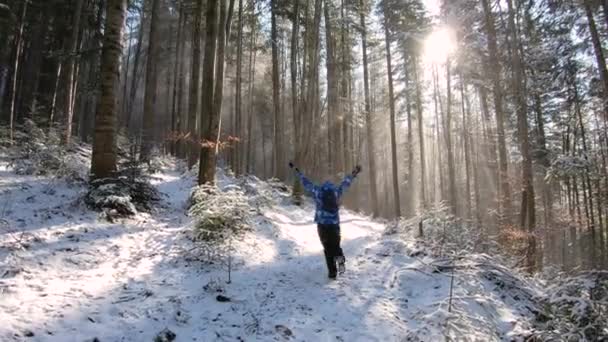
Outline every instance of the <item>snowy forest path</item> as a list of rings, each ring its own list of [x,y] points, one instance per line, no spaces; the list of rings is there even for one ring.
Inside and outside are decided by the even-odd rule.
[[[292,329],[294,335],[300,340],[365,341],[398,340],[406,331],[405,325],[397,318],[387,314],[387,309],[395,304],[389,292],[390,281],[380,259],[373,251],[385,229],[384,225],[345,210],[342,214],[341,233],[342,247],[346,257],[346,273],[335,281],[328,279],[322,247],[318,235],[316,225],[311,220],[314,215],[314,208],[308,204],[301,208],[294,206],[279,206],[271,208],[264,214],[274,224],[270,227],[275,243],[277,258],[274,263],[268,266],[273,274],[267,277],[268,285],[275,289],[277,301],[284,302],[282,312],[288,319],[284,324]]]

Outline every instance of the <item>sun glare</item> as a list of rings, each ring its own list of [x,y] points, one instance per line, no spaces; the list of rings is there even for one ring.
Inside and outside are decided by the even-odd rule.
[[[455,37],[451,29],[444,26],[433,31],[425,40],[424,53],[424,60],[428,63],[436,64],[443,63],[449,55],[454,52],[456,48]]]

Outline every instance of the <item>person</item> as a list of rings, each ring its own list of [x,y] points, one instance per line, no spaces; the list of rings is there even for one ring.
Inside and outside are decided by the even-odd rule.
[[[338,274],[342,275],[345,271],[345,259],[343,251],[340,245],[341,240],[340,229],[339,204],[341,197],[361,171],[361,166],[356,166],[352,173],[344,178],[340,185],[336,187],[332,182],[326,181],[320,186],[315,184],[303,175],[303,173],[290,162],[289,167],[295,171],[306,191],[312,195],[316,206],[314,221],[317,225],[318,234],[323,247],[328,270],[328,277],[335,280]]]

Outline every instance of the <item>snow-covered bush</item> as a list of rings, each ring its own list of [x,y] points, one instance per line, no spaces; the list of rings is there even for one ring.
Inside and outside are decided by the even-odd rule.
[[[205,184],[197,187],[193,190],[191,200],[192,204],[189,211],[190,215],[194,217],[195,221],[194,238],[197,240],[209,241],[214,240],[222,240],[230,235],[242,232],[248,228],[248,217],[255,212],[248,202],[248,198],[243,190],[238,185],[230,185],[221,190],[218,186]]]
[[[591,271],[572,277],[559,280],[557,284],[547,289],[548,296],[545,300],[545,305],[550,313],[550,318],[545,322],[540,322],[536,334],[540,340],[583,341],[608,341],[608,289],[608,271]]]
[[[152,204],[159,201],[160,197],[156,189],[146,180],[142,178],[131,178],[123,175],[112,178],[106,178],[94,180],[90,183],[90,187],[84,199],[85,203],[92,209],[103,212],[107,219],[111,221],[115,218],[128,217],[136,214],[138,211],[147,212],[152,209]]]
[[[67,145],[61,143],[61,135],[62,131],[56,128],[51,128],[46,131],[41,128],[32,120],[26,120],[23,125],[18,126],[14,132],[13,143],[11,143],[8,129],[0,129],[0,145],[6,147],[11,164],[17,174],[26,175],[46,175],[78,182],[86,181],[90,167],[90,159],[91,151],[89,146],[73,142]]]
[[[415,217],[406,219],[404,218],[399,219],[387,232],[389,234],[399,233],[405,235],[407,239],[417,238],[426,243],[431,251],[438,255],[444,254],[451,251],[472,251],[481,245],[480,239],[484,238],[479,233],[479,228],[469,224],[460,221],[451,214],[449,208],[442,203]]]
[[[167,169],[173,167],[176,163],[173,157],[159,153],[159,151],[155,150],[150,161],[148,168],[148,173],[160,173],[163,169]]]
[[[187,258],[207,263],[218,264],[226,268],[227,274],[227,281],[231,283],[231,271],[238,262],[234,261],[236,239],[242,236],[250,227],[250,218],[256,215],[256,211],[249,202],[249,198],[245,193],[242,188],[234,184],[227,184],[223,186],[205,184],[194,189],[191,195],[191,206],[189,212],[194,219],[193,238],[196,247],[188,251],[191,255]]]
[[[266,181],[261,180],[255,176],[250,175],[239,178],[239,182],[244,190],[249,202],[252,207],[259,209],[263,207],[268,207],[274,205],[279,205],[284,203],[290,198],[291,194],[290,188],[280,181],[273,179]]]

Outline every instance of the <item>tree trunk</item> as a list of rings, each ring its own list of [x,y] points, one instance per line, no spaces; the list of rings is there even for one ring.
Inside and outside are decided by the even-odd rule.
[[[25,49],[27,57],[24,59],[22,67],[22,79],[28,82],[24,82],[20,97],[20,105],[16,111],[20,115],[16,122],[20,122],[19,118],[27,117],[36,120],[35,116],[40,108],[39,96],[38,95],[39,82],[42,71],[43,54],[45,53],[44,46],[50,18],[46,12],[49,8],[49,4],[39,8],[35,24],[33,24],[29,35],[30,39],[29,46]]]
[[[178,122],[177,126],[179,131],[180,137],[177,147],[177,156],[186,160],[187,160],[188,142],[186,138],[188,130],[188,119],[189,111],[183,110],[184,104],[185,72],[186,66],[186,62],[181,62],[179,68],[179,76],[177,91],[177,110]],[[185,10],[183,14],[182,33],[181,56],[180,60],[184,60],[186,55],[186,45],[185,40],[186,26],[188,14]]]
[[[334,13],[334,6],[332,0],[325,0],[324,10],[325,20],[326,42],[327,56],[326,60],[327,74],[327,100],[329,143],[329,150],[330,154],[329,163],[330,171],[331,175],[337,175],[345,171],[344,162],[343,127],[343,112],[340,99],[339,98],[340,72],[337,54],[337,36],[333,25]]]
[[[390,119],[391,143],[392,173],[392,180],[395,210],[395,215],[398,219],[401,215],[401,207],[399,189],[397,151],[395,113],[395,102],[393,86],[392,64],[391,57],[391,51],[390,46],[391,42],[387,19],[386,20],[387,12],[386,14],[387,9],[385,7],[384,20],[384,27],[387,65],[389,99]]]
[[[374,152],[373,133],[373,121],[371,113],[370,93],[369,84],[369,72],[367,50],[367,44],[366,13],[364,0],[360,0],[359,4],[361,32],[363,65],[364,86],[365,108],[367,135],[367,147],[369,167],[370,183],[371,205],[373,216],[376,217],[379,215],[379,211],[377,194],[376,173],[375,156]]]
[[[154,142],[155,113],[157,101],[157,84],[158,74],[156,66],[158,63],[159,45],[159,33],[158,26],[160,6],[160,0],[150,0],[152,3],[152,10],[150,24],[150,30],[148,48],[148,53],[146,65],[146,76],[144,100],[144,112],[142,125],[141,142],[141,149],[140,160],[144,162],[149,162],[152,149]]]
[[[445,137],[447,150],[448,166],[449,188],[451,213],[456,217],[458,213],[457,198],[457,191],[456,184],[454,152],[452,141],[452,135],[451,124],[452,120],[451,107],[452,98],[451,93],[451,71],[450,58],[448,57],[446,61],[446,78],[447,86],[446,84],[447,97],[445,115]]]
[[[201,134],[203,141],[200,150],[200,155],[198,184],[213,183],[215,174],[215,148],[214,143],[217,138],[217,134],[214,135],[212,127],[214,111],[213,107],[214,101],[214,80],[215,64],[218,30],[223,28],[218,28],[218,3],[226,0],[208,0],[206,12],[206,28],[202,78],[201,113]]]
[[[439,198],[437,202],[445,201],[446,195],[444,175],[443,150],[441,147],[442,136],[440,132],[442,126],[444,131],[446,130],[445,123],[443,106],[440,98],[438,73],[437,69],[434,65],[432,69],[433,85],[433,97],[435,116],[435,133],[437,141],[435,148],[437,155],[437,176],[439,183]],[[432,200],[435,200],[434,196],[436,192],[431,190]],[[443,140],[446,141],[444,132],[443,136]],[[435,183],[435,177],[431,177]],[[440,117],[441,119],[441,125],[440,122]],[[433,186],[435,188],[434,183]]]
[[[419,150],[420,152],[420,192],[421,206],[422,210],[427,209],[426,188],[426,167],[424,139],[424,126],[421,88],[418,72],[418,61],[416,57],[414,57],[413,64],[414,80],[416,88],[416,105],[418,125]]]
[[[242,146],[244,146],[244,132],[242,128],[241,100],[242,98],[242,48],[243,44],[242,40],[243,32],[243,0],[239,0],[238,5],[238,21],[237,44],[236,68],[235,95],[235,133],[240,142],[234,147],[234,163],[236,176],[242,174],[244,170],[242,169],[241,156]]]
[[[130,94],[128,99],[127,112],[127,117],[126,119],[127,123],[126,130],[128,135],[132,134],[131,133],[131,126],[132,122],[133,110],[134,105],[137,94],[138,79],[138,71],[142,52],[144,33],[144,29],[147,16],[146,15],[146,7],[147,1],[143,1],[142,8],[140,12],[140,17],[141,17],[137,41],[137,46],[135,51],[131,83],[130,88]]]
[[[303,145],[302,132],[302,113],[299,106],[299,96],[297,79],[298,69],[298,63],[299,43],[298,45],[300,22],[300,0],[294,0],[293,7],[292,35],[290,45],[290,75],[291,87],[293,124],[294,138],[295,161],[298,165],[302,162],[301,158]],[[303,192],[301,183],[298,179],[294,179],[293,191],[292,195],[295,204],[301,204],[301,196]],[[303,85],[299,88],[303,89]]]
[[[309,71],[309,63],[312,69],[314,55],[314,51],[308,48],[311,44],[311,34],[309,8],[310,6],[308,1],[304,1],[304,17],[303,52],[301,71],[302,78],[300,84],[300,99],[298,116],[299,118],[297,128],[298,126],[300,131],[299,136],[300,142],[295,154],[296,164],[300,165],[304,163],[309,147],[308,143],[310,134],[307,134],[309,130],[307,119],[309,115],[309,109],[307,88],[313,80],[314,74]],[[294,189],[294,198],[303,191],[301,187],[301,182],[296,182]],[[297,200],[296,198],[296,204],[299,204]]]
[[[591,180],[589,175],[592,171],[589,167],[590,162],[588,156],[588,147],[585,128],[583,120],[582,109],[580,103],[580,98],[578,92],[578,87],[576,83],[573,86],[575,111],[577,117],[581,135],[581,139],[583,150],[583,157],[587,163],[585,166],[585,172],[582,178],[583,182],[583,190],[586,214],[589,228],[591,233],[592,264],[593,268],[598,266],[597,248],[598,244],[597,241],[599,236],[600,242],[602,239],[601,234],[596,233],[596,229],[594,212],[593,197],[591,186]]]
[[[251,36],[249,62],[249,97],[248,104],[249,102],[247,130],[247,147],[245,165],[246,172],[254,174],[254,168],[255,160],[253,152],[254,151],[253,140],[253,120],[254,110],[253,112],[254,103],[253,96],[255,88],[255,70],[257,50],[256,47],[256,28],[257,28],[255,16],[251,15]],[[255,4],[252,8],[255,14]],[[262,138],[263,140],[263,133]]]
[[[133,32],[132,26],[128,25],[127,26],[129,29],[127,33],[127,39],[125,39],[129,42],[127,45],[127,51],[126,60],[124,63],[124,69],[123,92],[123,96],[122,100],[121,107],[122,112],[121,117],[125,122],[125,126],[128,125],[127,119],[128,115],[128,109],[129,97],[128,92],[129,78],[129,74],[131,55],[132,45],[130,42],[130,37],[132,36]]]
[[[354,149],[351,132],[353,123],[352,112],[352,101],[349,101],[350,87],[350,77],[351,73],[350,62],[350,55],[351,53],[350,44],[347,44],[348,28],[346,17],[344,0],[341,0],[340,12],[341,32],[340,36],[341,44],[341,71],[340,75],[341,79],[341,85],[340,92],[342,113],[343,117],[342,121],[343,139],[339,144],[343,144],[343,162],[345,171],[349,170],[354,166],[353,155]]]
[[[210,156],[213,167],[208,169],[213,172],[212,182],[215,177],[215,167],[221,143],[220,139],[221,127],[221,118],[223,98],[224,71],[225,69],[225,52],[227,43],[230,33],[232,13],[234,6],[234,0],[230,0],[230,5],[226,9],[226,1],[221,1],[219,9],[220,11],[219,28],[217,42],[217,54],[216,59],[214,99],[212,107],[213,113],[210,119],[211,136],[215,137],[212,141],[214,148],[213,154]]]
[[[119,74],[120,57],[122,50],[122,37],[126,8],[126,0],[107,0],[106,4],[105,31],[103,38],[103,46],[101,62],[101,90],[100,99],[95,118],[95,128],[92,157],[91,170],[92,178],[102,178],[111,176],[116,169],[116,153],[115,146],[116,126],[115,128],[117,110],[115,85]]]
[[[185,27],[184,5],[180,0],[179,5],[177,34],[176,49],[175,53],[173,87],[171,111],[171,134],[172,138],[171,143],[171,155],[178,156],[178,149],[181,139],[181,114],[178,110],[178,102],[181,98],[178,95],[178,88],[181,88],[182,79],[181,78],[180,72],[182,64],[183,52],[183,45],[185,45],[183,39],[183,34]]]
[[[67,73],[65,91],[65,131],[64,141],[67,145],[69,143],[72,135],[72,125],[74,113],[73,112],[73,100],[75,95],[74,86],[75,80],[76,56],[77,50],[81,16],[83,4],[84,0],[76,0],[76,7],[73,13],[72,32],[69,45],[69,54],[67,64]]]
[[[520,225],[528,233],[528,239],[526,251],[526,267],[529,272],[534,272],[536,269],[536,247],[535,228],[536,224],[535,209],[535,201],[531,153],[530,154],[529,133],[527,114],[526,101],[524,93],[525,89],[524,73],[522,59],[518,48],[519,42],[515,20],[515,11],[512,5],[512,0],[507,0],[507,4],[509,9],[509,30],[514,47],[512,55],[513,77],[513,88],[515,95],[518,129],[518,138],[520,145],[520,150],[523,159],[522,166],[522,181],[523,185],[520,218]]]
[[[201,51],[201,19],[203,7],[203,0],[196,0],[196,5],[194,9],[194,24],[192,38],[192,53],[190,79],[190,83],[188,107],[188,121],[187,119],[188,132],[186,142],[187,146],[188,168],[192,168],[196,162],[197,156],[197,152],[199,152],[199,135],[197,131],[198,103],[200,69]],[[211,111],[212,101],[208,108],[202,107],[203,112],[209,110],[206,115],[211,115]],[[203,94],[201,99],[208,95],[213,99],[213,86],[209,94]],[[213,79],[214,70],[212,68],[210,77]],[[201,120],[205,115],[201,113]],[[215,42],[213,42],[214,48],[215,52]],[[207,8],[207,15],[209,10]]]
[[[550,185],[548,181],[542,181],[541,187],[544,212],[544,224],[546,232],[545,236],[548,246],[548,250],[550,254],[550,261],[557,248],[556,239],[556,231],[550,228],[554,226],[553,221],[552,206],[553,208],[553,193]],[[540,154],[539,158],[539,162],[543,169],[543,173],[546,173],[550,166],[549,153],[546,144],[546,138],[543,114],[541,103],[541,99],[539,94],[534,94],[534,107],[536,116],[537,130],[537,148]]]
[[[282,126],[282,122],[280,109],[279,86],[280,88],[279,75],[278,45],[277,18],[276,19],[277,5],[276,0],[271,0],[271,37],[272,71],[272,93],[273,103],[274,125],[273,131],[274,143],[273,149],[274,153],[273,174],[275,178],[284,179],[283,171],[284,169],[284,165],[282,149],[282,137],[283,133]]]
[[[62,76],[63,68],[63,63],[60,61],[58,64],[55,79],[52,98],[51,103],[51,105],[49,117],[49,121],[48,125],[50,130],[53,125],[55,118],[56,109],[57,97],[60,81]]]
[[[321,130],[314,130],[313,127],[320,127],[321,112],[320,85],[320,29],[321,19],[323,15],[322,10],[322,6],[323,0],[315,0],[314,4],[313,23],[313,27],[311,31],[311,55],[309,71],[310,75],[309,80],[308,95],[309,111],[308,117],[309,123],[305,124],[310,128],[307,137],[309,140],[307,146],[311,146],[305,151],[308,153],[306,158],[312,165],[314,170],[313,175],[316,177],[321,177],[321,142]]]
[[[19,74],[19,63],[21,58],[21,54],[23,47],[23,34],[25,23],[27,11],[28,1],[24,1],[23,6],[19,29],[17,33],[16,42],[16,50],[13,71],[11,94],[10,112],[9,116],[10,136],[10,142],[13,143],[14,133],[15,108],[16,104],[16,97]]]
[[[409,63],[404,63],[405,87],[405,96],[407,115],[407,121],[408,125],[407,132],[407,154],[408,168],[406,182],[407,182],[406,193],[406,215],[409,217],[413,215],[415,206],[413,204],[414,197],[411,194],[415,192],[414,181],[414,157],[412,117],[411,103],[409,85],[410,87]]]
[[[470,120],[466,106],[467,101],[465,98],[465,87],[466,87],[464,79],[461,74],[460,80],[461,79],[460,89],[461,93],[461,99],[463,122],[463,144],[465,164],[465,176],[466,182],[464,195],[465,199],[467,219],[472,220],[471,190],[470,173],[471,175],[470,156],[469,135],[468,133],[471,129],[469,121]]]
[[[315,0],[314,5],[314,11],[312,17],[312,27],[310,24],[310,17],[307,5],[305,14],[306,22],[306,30],[304,47],[304,51],[307,52],[307,57],[303,59],[302,73],[306,76],[302,86],[303,98],[301,111],[303,118],[301,122],[302,130],[302,141],[301,150],[297,157],[298,164],[303,163],[311,166],[310,173],[316,176],[318,175],[316,165],[318,161],[315,157],[316,149],[316,144],[319,138],[317,130],[312,130],[319,125],[317,120],[319,109],[319,70],[320,50],[319,37],[320,25],[322,14],[322,0]]]
[[[489,0],[481,0],[484,9],[485,19],[485,29],[488,42],[489,60],[490,65],[489,70],[491,74],[495,112],[496,117],[499,159],[499,179],[497,180],[499,185],[499,211],[502,223],[510,223],[512,214],[511,207],[511,193],[508,175],[508,165],[505,134],[504,121],[503,92],[500,81],[501,67],[498,54],[497,39],[494,17],[491,10]]]

